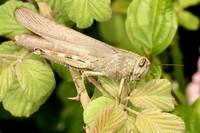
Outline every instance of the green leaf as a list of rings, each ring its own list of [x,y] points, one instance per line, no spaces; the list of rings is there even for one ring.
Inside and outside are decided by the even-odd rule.
[[[118,80],[105,77],[98,77],[98,79],[101,83],[102,87],[111,95],[115,97],[119,96],[118,95],[120,85],[120,81],[118,81]],[[121,94],[122,98],[126,93],[127,91],[127,87],[125,84],[122,91],[122,96]]]
[[[89,103],[84,111],[83,116],[84,118],[84,122],[90,127],[92,127],[93,123],[94,124],[96,117],[97,113],[101,111],[102,109],[113,105],[114,103],[114,101],[108,98],[104,97],[100,97],[94,100]]]
[[[152,79],[159,79],[160,78],[162,74],[162,70],[160,66],[151,66],[149,70],[147,75],[146,75],[144,79],[147,81],[150,81]]]
[[[143,55],[151,55],[149,54],[157,55],[166,49],[170,43],[174,36],[177,28],[177,24],[176,15],[173,9],[172,2],[171,0],[144,0],[146,1],[140,0],[133,0],[128,9],[128,14],[126,22],[126,28],[129,38],[133,44],[135,49],[136,49],[138,54]]]
[[[195,101],[192,105],[199,115],[200,118],[200,98],[199,98],[196,100]]]
[[[94,19],[99,22],[106,21],[109,19],[110,19],[112,11],[111,10],[110,5],[111,1],[109,0],[100,0],[96,1],[92,0],[66,0],[66,9],[68,13],[69,17],[72,21],[76,22],[78,28],[86,28],[92,25]]]
[[[66,10],[65,5],[66,0],[48,0],[48,2],[52,10],[56,13],[55,20],[59,23],[67,25],[69,27],[71,27],[74,23],[69,19],[68,14]]]
[[[186,129],[185,133],[198,133],[200,130],[200,113],[196,111],[193,107],[184,105],[180,105],[182,106],[177,106],[174,112],[172,112],[179,116],[184,120],[186,125]]]
[[[200,2],[200,0],[178,0],[178,4],[183,8],[186,8],[190,6],[194,6],[199,4]]]
[[[1,83],[0,88],[0,100],[1,102],[4,98],[7,92],[10,88],[13,83],[15,75],[14,70],[13,72],[13,67],[8,64],[2,64],[4,65],[0,66],[0,85]]]
[[[73,80],[70,74],[69,68],[61,65],[57,63],[50,61],[52,67],[57,73],[61,78],[67,81],[73,81]]]
[[[15,56],[18,52],[18,56],[20,54],[23,54],[21,53],[25,51],[23,50],[22,49],[22,48],[16,45],[11,41],[7,41],[3,42],[0,46],[0,54],[15,54]]]
[[[4,100],[3,99],[3,104],[4,108],[10,112],[13,116],[20,117],[28,117],[39,109],[39,108],[46,100],[50,95],[52,91],[49,92],[38,101],[34,103],[35,102],[31,102],[25,98],[27,97],[16,78],[15,79],[15,80],[11,87],[7,93],[7,94]]]
[[[15,55],[19,56],[26,53],[28,51],[18,46],[11,41],[7,41],[3,43],[0,45],[0,53],[3,54]],[[29,55],[24,58],[25,59],[32,59],[36,60],[45,61],[44,58],[40,57],[40,56],[33,54],[35,53],[30,53]],[[16,60],[17,59],[7,58],[8,60],[12,62]]]
[[[49,125],[45,124],[48,126],[44,127],[45,131],[50,132],[52,132],[52,129],[59,128],[56,126],[61,125],[62,125],[62,132],[75,133],[79,133],[83,132],[83,128],[79,125],[84,125],[83,120],[83,110],[81,106],[80,108],[80,103],[75,101],[67,100],[68,97],[73,97],[77,95],[77,94],[74,83],[70,82],[63,81],[57,85],[56,91],[56,95],[60,100],[62,103],[62,108],[61,112],[56,107],[54,111],[53,113],[52,111],[52,115],[59,119],[59,122],[54,125],[53,124],[54,128],[51,128],[51,130],[47,130]],[[50,118],[48,113],[47,116],[46,114],[47,119],[44,118],[47,123],[50,121],[48,120],[52,121],[51,116]],[[55,116],[55,111],[58,112],[59,112],[59,117],[57,116]],[[41,121],[40,118],[37,120]],[[60,107],[60,105],[57,106]],[[44,125],[43,122],[42,125]],[[51,104],[50,106],[52,106]],[[53,131],[55,131],[54,129]]]
[[[72,104],[72,107],[74,103],[72,103],[69,99],[69,101],[65,99],[68,97],[75,97],[73,96],[77,95],[77,90],[76,92],[75,86],[73,82],[67,82],[63,80],[64,81],[62,81],[57,85],[56,92],[57,97],[64,103],[62,104],[68,104],[68,103]]]
[[[154,79],[149,82],[142,85],[132,91],[130,95],[130,100],[133,105],[137,107],[145,109],[152,108],[157,108],[161,109],[165,111],[172,111],[174,108],[174,102],[173,104],[174,99],[171,94],[171,85],[169,81],[165,79]]]
[[[177,90],[177,93],[179,92],[178,91],[181,92],[177,95],[177,94],[175,94],[177,96],[181,96],[181,95],[184,97],[177,97],[180,101],[180,103],[185,104],[183,103],[187,103],[187,98],[186,100],[185,94],[183,94],[185,91],[185,87],[187,82],[187,78],[184,74],[184,67],[174,67],[173,70],[173,78],[176,79],[179,85],[179,86],[176,87],[180,90],[178,90]],[[171,44],[169,48],[170,52],[170,55],[168,52],[168,55],[172,56],[170,57],[174,57],[172,59],[172,63],[175,64],[184,64],[183,61],[183,54],[181,49],[180,46],[178,34],[176,34],[176,35],[172,42],[172,46]],[[176,93],[176,91],[175,89],[174,92],[175,93]]]
[[[185,124],[183,120],[179,117],[175,115],[168,113],[163,113],[161,110],[157,109],[146,109],[148,110],[143,110],[136,118],[136,123],[135,121],[136,128],[140,131],[138,132],[147,133],[151,133],[149,132],[156,133],[184,133],[185,128]]]
[[[135,126],[135,118],[134,118],[130,116],[129,116],[127,121],[126,122],[117,132],[118,133],[139,133]]]
[[[21,25],[19,24],[18,23],[15,19],[13,13],[14,15],[14,10],[18,7],[23,6],[28,8],[34,11],[36,11],[35,7],[32,4],[18,1],[9,1],[4,4],[0,6],[0,36],[4,36],[11,39],[12,38],[16,35],[18,34],[27,33],[31,33],[31,32]]]
[[[17,63],[15,69],[17,77],[19,81],[19,83],[22,89],[22,91],[24,91],[27,101],[28,100],[31,102],[35,102],[39,100],[52,91],[55,85],[55,82],[54,75],[51,68],[48,65],[36,60],[24,60],[23,62],[19,63]]]
[[[128,6],[130,5],[130,1],[128,0],[116,0],[118,1],[113,1],[112,6],[112,11],[115,13],[126,14],[127,12]]]
[[[102,109],[97,115],[94,125],[91,129],[91,132],[94,133],[113,133],[119,128],[123,125],[124,125],[128,118],[128,116],[126,112],[124,111],[122,107],[116,104],[114,105],[113,106]]]
[[[198,30],[200,23],[200,22],[199,18],[195,15],[189,12],[190,11],[183,10],[179,12],[178,13],[178,21],[180,25],[189,30]]]
[[[115,45],[117,47],[128,50],[133,51],[134,51],[132,44],[129,39],[125,28],[125,22],[126,16],[124,16],[117,14],[113,14],[110,20],[106,22],[98,23],[98,28],[101,36],[103,40],[110,44]]]

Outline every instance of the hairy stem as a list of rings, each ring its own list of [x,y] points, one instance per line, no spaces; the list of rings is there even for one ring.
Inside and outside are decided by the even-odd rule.
[[[19,58],[10,65],[13,66],[18,63],[21,62],[22,62],[23,59],[30,54],[30,51],[27,51],[27,52],[17,57]]]
[[[125,97],[121,99],[121,102],[127,101],[131,98],[129,97]]]
[[[124,108],[126,110],[136,115],[139,115],[140,113],[126,106],[121,104]]]
[[[0,54],[0,58],[10,58],[19,59],[20,57],[21,56],[12,55],[4,54]]]

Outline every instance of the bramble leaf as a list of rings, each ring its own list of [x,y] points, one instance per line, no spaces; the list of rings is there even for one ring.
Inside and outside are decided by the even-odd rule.
[[[28,8],[34,11],[36,11],[35,5],[34,7],[32,4],[19,1],[9,1],[4,4],[0,6],[0,36],[4,36],[11,39],[12,38],[16,35],[18,34],[27,33],[31,33],[31,32],[17,22],[14,17],[14,10],[18,7],[23,6]]]
[[[0,46],[0,53],[3,54],[11,54],[18,55],[22,54],[25,50],[24,50],[20,47],[16,45],[11,41],[7,41],[3,42]]]
[[[15,75],[13,68],[14,70],[14,68],[8,64],[3,63],[0,67],[0,100],[1,102],[4,98],[7,92],[10,88],[14,81]]]
[[[15,80],[11,87],[7,93],[5,99],[3,100],[3,104],[4,108],[10,112],[13,116],[20,117],[28,117],[39,109],[39,108],[46,100],[50,95],[52,91],[50,91],[44,96],[39,100],[35,102],[31,102],[25,98],[27,97],[20,85],[16,77]]]
[[[98,77],[98,79],[101,83],[103,88],[111,95],[115,97],[119,96],[118,95],[119,90],[120,86],[120,81],[114,79],[103,77]],[[122,97],[126,94],[127,90],[126,84],[124,84],[124,85],[121,96],[122,96]]]
[[[130,95],[130,100],[133,105],[137,107],[145,109],[152,108],[157,108],[161,109],[165,111],[172,111],[174,108],[174,102],[173,104],[174,99],[171,94],[171,85],[169,81],[165,79],[154,79],[149,82],[144,84],[133,90],[131,94]]]
[[[147,110],[143,110],[136,118],[136,123],[135,121],[136,128],[140,131],[138,132],[147,133],[151,133],[149,132],[156,133],[184,133],[185,128],[185,124],[183,120],[179,117],[175,115],[168,113],[164,113],[159,109],[145,109]]]
[[[58,23],[68,25],[66,26],[71,27],[74,23],[69,19],[67,11],[65,7],[65,4],[66,0],[48,0],[48,2],[52,10],[53,10],[56,15],[55,14],[55,19]]]
[[[191,106],[185,105],[180,105],[176,107],[175,111],[173,111],[173,113],[179,116],[184,120],[186,125],[186,129],[185,133],[198,133],[200,130],[200,112],[197,111],[197,109],[196,111],[194,107],[192,107],[195,103]]]
[[[94,125],[91,129],[91,132],[94,133],[113,133],[123,125],[124,125],[128,118],[128,116],[127,114],[120,105],[115,104],[115,105],[103,109],[97,114],[96,119]]]
[[[112,12],[110,6],[111,1],[109,0],[100,0],[96,1],[92,0],[66,0],[66,9],[68,13],[69,17],[72,21],[76,22],[78,28],[86,28],[92,25],[93,22],[95,18],[95,20],[100,22],[105,21],[109,19],[110,19]]]
[[[18,80],[21,87],[22,91],[24,91],[27,101],[28,100],[31,102],[35,102],[39,100],[53,90],[55,86],[55,80],[54,75],[52,70],[48,65],[41,62],[42,61],[34,60],[24,60],[23,62],[19,63],[16,64],[15,69]]]
[[[135,126],[135,118],[134,118],[130,116],[129,116],[127,121],[126,122],[117,132],[118,133],[139,133]]]
[[[99,112],[104,108],[112,106],[114,103],[114,101],[108,98],[104,97],[100,97],[94,100],[89,103],[84,111],[84,115],[83,113],[84,118],[84,122],[90,127],[92,127],[93,123],[94,124],[96,117],[96,116],[98,113]]]

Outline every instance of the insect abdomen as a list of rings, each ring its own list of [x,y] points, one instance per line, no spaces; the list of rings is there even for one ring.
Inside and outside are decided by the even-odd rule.
[[[55,44],[54,46],[53,43],[46,40],[38,36],[33,35],[29,34],[21,34],[16,36],[13,39],[14,42],[18,45],[31,51],[34,51],[35,48],[50,49],[48,50],[54,49]]]

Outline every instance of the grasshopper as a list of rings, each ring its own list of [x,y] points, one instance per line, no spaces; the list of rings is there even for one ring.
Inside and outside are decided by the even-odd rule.
[[[146,58],[132,52],[117,48],[92,38],[74,30],[57,23],[34,12],[24,7],[20,7],[15,10],[14,15],[18,23],[19,23],[28,29],[37,34],[38,35],[26,34],[21,34],[14,37],[14,42],[18,45],[32,51],[36,54],[59,63],[66,66],[74,68],[81,71],[84,76],[104,76],[121,80],[120,85],[121,89],[125,81],[133,82],[141,80],[147,73],[150,65],[150,61]]]

